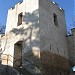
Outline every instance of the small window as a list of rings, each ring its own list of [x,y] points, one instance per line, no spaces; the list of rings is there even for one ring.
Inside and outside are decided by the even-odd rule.
[[[50,45],[50,51],[51,49],[51,43]]]
[[[57,48],[58,53],[59,53],[59,49]]]
[[[22,14],[21,12],[18,16],[18,26],[22,24]]]
[[[55,12],[53,15],[54,19],[54,23],[57,27],[58,25],[57,14],[56,16]]]
[[[64,55],[66,55],[65,51],[64,50]]]

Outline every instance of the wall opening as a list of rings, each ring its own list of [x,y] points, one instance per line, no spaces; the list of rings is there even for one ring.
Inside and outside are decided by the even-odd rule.
[[[55,12],[53,15],[54,19],[54,23],[57,27],[58,25],[57,14],[56,16]]]
[[[18,26],[22,24],[22,17],[23,19],[22,15],[22,11],[18,16]]]
[[[51,43],[50,45],[50,51],[51,49]]]
[[[73,66],[72,69],[73,72],[75,72],[75,66]]]
[[[21,67],[22,65],[22,41],[18,41],[18,42],[14,44],[14,59],[13,66],[16,67]]]
[[[59,49],[57,48],[58,53],[59,53]]]

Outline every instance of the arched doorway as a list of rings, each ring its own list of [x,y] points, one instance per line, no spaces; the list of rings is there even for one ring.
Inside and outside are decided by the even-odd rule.
[[[15,43],[14,46],[14,59],[13,66],[16,67],[21,67],[22,65],[22,41],[19,41]]]

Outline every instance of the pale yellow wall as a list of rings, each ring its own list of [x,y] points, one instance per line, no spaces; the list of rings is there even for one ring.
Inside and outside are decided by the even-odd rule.
[[[67,42],[66,37],[66,25],[65,20],[64,11],[59,9],[55,3],[55,5],[49,0],[45,1],[47,0],[24,0],[24,2],[16,4],[14,9],[9,9],[8,14],[6,27],[6,31],[5,33],[9,35],[10,39],[8,39],[9,43],[7,43],[7,48],[6,48],[4,53],[12,55],[14,58],[14,44],[19,41],[22,40],[23,42],[23,54],[24,56],[27,51],[31,51],[32,49],[33,54],[40,58],[40,51],[44,50],[47,51],[58,54],[67,58],[68,58]],[[23,20],[22,25],[18,26],[17,27],[18,17],[18,13],[19,15],[22,11],[23,13]],[[57,13],[56,14],[58,18],[58,27],[54,25],[53,18],[53,13]],[[11,33],[10,31],[14,28],[14,29]],[[51,51],[50,48],[50,44],[51,46]],[[3,44],[2,47],[4,48]],[[62,19],[62,24],[61,22]],[[3,43],[5,43],[4,41]],[[9,49],[8,47],[9,45]],[[57,51],[59,50],[59,52]],[[58,50],[57,49],[58,47]],[[12,60],[13,62],[13,59]]]
[[[25,14],[26,13],[31,13],[36,10],[38,9],[38,0],[32,0],[34,1],[28,0],[23,1],[25,2],[20,3],[19,1],[18,5],[17,3],[13,9],[12,8],[8,10],[8,13],[6,27],[6,31],[5,32],[6,34],[9,33],[10,29],[11,31],[12,29],[17,27],[18,17],[18,13],[19,15],[22,11],[23,13],[23,17]],[[24,21],[24,16],[23,18],[23,23]]]

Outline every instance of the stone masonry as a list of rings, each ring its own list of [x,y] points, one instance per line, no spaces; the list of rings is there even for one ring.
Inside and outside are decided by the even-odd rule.
[[[35,75],[36,74],[38,73],[44,75],[73,75],[72,68],[75,64],[75,29],[72,29],[72,35],[65,36],[67,35],[66,27],[66,23],[65,18],[64,11],[63,9],[58,7],[58,5],[50,0],[23,0],[23,2],[19,2],[19,3],[15,5],[15,7],[8,10],[7,22],[6,27],[5,35],[0,38],[1,42],[2,54],[2,64],[11,66],[15,68],[17,68],[17,66],[21,67],[22,66],[26,68],[28,70]],[[27,62],[29,61],[37,66],[38,66],[38,68],[33,66]]]

